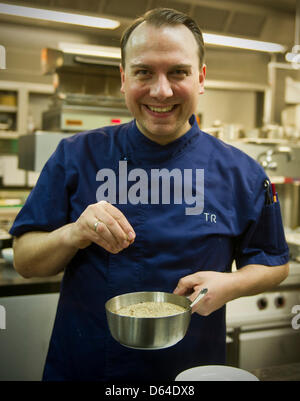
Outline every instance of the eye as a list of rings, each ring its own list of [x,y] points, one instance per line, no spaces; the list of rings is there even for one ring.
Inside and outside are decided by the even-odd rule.
[[[135,71],[135,76],[137,76],[137,77],[142,79],[145,78],[149,77],[151,74],[149,70],[145,69],[140,69]]]
[[[173,71],[172,74],[177,77],[183,77],[189,75],[188,71],[183,69],[177,69]]]

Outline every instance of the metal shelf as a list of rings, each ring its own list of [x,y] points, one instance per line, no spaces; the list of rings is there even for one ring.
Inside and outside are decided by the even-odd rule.
[[[54,93],[54,89],[53,85],[40,84],[25,82],[3,81],[0,80],[0,92],[5,91],[11,91],[16,93],[17,105],[0,105],[0,113],[15,113],[11,116],[15,119],[14,124],[11,128],[15,130],[5,131],[0,129],[0,139],[18,139],[20,135],[27,134],[28,128],[28,117],[31,111],[30,108],[35,106],[32,102],[32,95],[44,95],[49,96]]]
[[[19,134],[18,132],[14,131],[0,131],[0,139],[9,139],[7,140],[14,139],[18,139],[20,135]]]

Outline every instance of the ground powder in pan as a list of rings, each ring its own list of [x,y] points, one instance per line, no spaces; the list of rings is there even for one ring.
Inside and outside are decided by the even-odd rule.
[[[184,307],[170,303],[166,302],[143,302],[134,304],[123,307],[116,311],[118,314],[127,316],[140,317],[159,317],[168,316],[184,312],[186,310]]]

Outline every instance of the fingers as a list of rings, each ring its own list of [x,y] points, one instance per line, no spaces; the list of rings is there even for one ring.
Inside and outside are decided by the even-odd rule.
[[[122,212],[114,206],[107,202],[100,202],[96,205],[102,206],[97,209],[97,218],[103,223],[104,223],[108,231],[118,240],[122,242],[125,240],[131,242],[134,240],[135,236],[134,230]],[[107,234],[106,230],[103,231]]]
[[[185,295],[187,291],[193,289],[193,294],[189,297],[192,302],[202,288],[207,288],[208,291],[204,298],[198,303],[196,305],[196,312],[203,316],[207,316],[216,310],[220,308],[230,300],[234,299],[233,293],[236,286],[236,279],[234,275],[226,272],[210,271],[205,271],[203,270],[184,277],[180,279],[174,293],[181,295]]]
[[[126,248],[135,240],[135,232],[123,213],[114,206],[105,201],[102,201],[95,204],[89,205],[80,218],[81,220],[81,226],[83,231],[88,237],[90,241],[94,242],[108,251],[112,253],[117,253]]]
[[[187,295],[191,294],[194,290],[196,286],[201,286],[201,273],[195,273],[184,277],[179,280],[177,286],[174,291],[174,294],[181,295]]]
[[[188,296],[188,297],[192,303],[196,298],[203,287],[202,281],[200,277],[201,273],[196,273],[191,275],[183,277],[179,281],[177,286],[174,291],[174,294]],[[203,316],[208,316],[211,312],[207,305],[207,294],[201,300],[192,307],[192,313],[196,312]]]

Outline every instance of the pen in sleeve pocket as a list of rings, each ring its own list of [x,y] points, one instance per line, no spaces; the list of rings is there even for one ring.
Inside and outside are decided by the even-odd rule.
[[[275,184],[272,183],[271,185],[272,189],[273,202],[276,203],[277,201],[278,196],[275,188]]]
[[[270,189],[270,183],[267,179],[264,181],[265,193],[265,204],[268,205],[272,204],[273,202],[272,195],[271,197],[270,191],[271,187]]]

